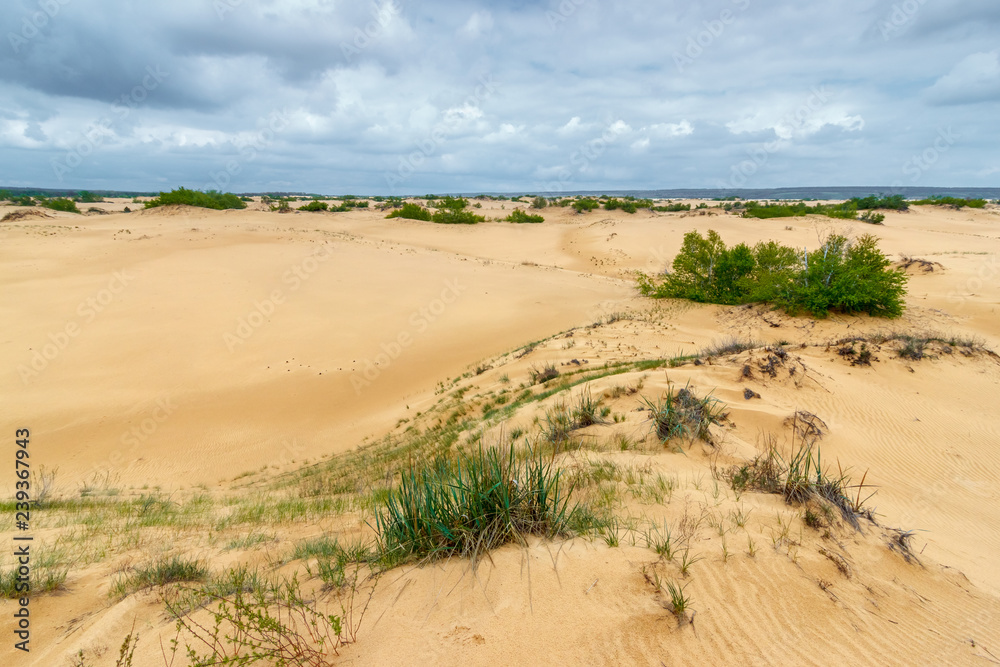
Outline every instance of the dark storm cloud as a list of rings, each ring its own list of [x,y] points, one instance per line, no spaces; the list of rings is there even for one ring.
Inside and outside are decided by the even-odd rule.
[[[838,3],[803,3],[790,0],[714,0],[710,2],[601,2],[590,0],[479,2],[380,0],[376,2],[209,0],[143,3],[120,0],[22,0],[0,17],[0,152],[6,183],[146,189],[216,182],[234,190],[294,189],[363,192],[563,188],[713,187],[738,180],[747,186],[891,183],[944,127],[961,136],[937,165],[918,174],[923,184],[991,185],[1000,173],[993,122],[1000,93],[996,39],[1000,6],[987,0],[848,0]]]

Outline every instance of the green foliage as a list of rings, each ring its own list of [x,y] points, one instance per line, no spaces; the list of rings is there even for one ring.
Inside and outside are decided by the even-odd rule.
[[[542,196],[539,196],[534,198],[532,202],[531,207],[537,209],[543,209],[548,205],[548,201]]]
[[[647,398],[643,399],[653,418],[653,429],[660,440],[664,443],[674,438],[685,437],[692,439],[699,439],[710,444],[714,442],[710,433],[710,425],[721,424],[726,415],[723,404],[711,395],[699,399],[688,386],[677,391],[671,386],[659,401],[654,402]]]
[[[37,205],[35,201],[32,197],[26,195],[24,196],[16,197],[12,197],[10,200],[14,205],[19,206],[24,206],[29,207]]]
[[[915,205],[927,205],[950,206],[957,209],[964,207],[975,208],[984,208],[986,203],[986,199],[971,199],[957,198],[949,196],[935,196],[912,202]]]
[[[432,216],[431,212],[419,205],[414,203],[404,203],[401,208],[393,210],[386,218],[400,218],[427,221],[431,220]]]
[[[144,566],[136,567],[129,573],[121,577],[114,582],[109,593],[112,597],[123,598],[135,591],[176,582],[204,581],[208,576],[208,570],[202,562],[174,556],[170,559],[162,559]]]
[[[100,203],[104,201],[104,198],[87,191],[81,191],[77,197],[77,201],[84,203]]]
[[[315,200],[311,202],[298,208],[298,210],[305,211],[314,212],[327,211],[329,207],[327,203],[319,200]]]
[[[438,202],[436,206],[438,210],[432,215],[431,220],[436,223],[445,224],[474,224],[485,221],[485,217],[475,214],[470,211],[465,211],[468,201],[463,198],[454,198],[447,196]]]
[[[579,213],[589,212],[600,207],[600,203],[596,200],[591,198],[583,198],[573,202],[572,207]]]
[[[180,187],[168,193],[160,192],[158,197],[145,203],[145,209],[169,205],[187,205],[217,210],[236,209],[244,209],[248,206],[237,195],[230,193],[223,193],[213,190],[205,192]]]
[[[870,210],[866,210],[865,213],[859,216],[858,220],[871,224],[882,225],[885,219],[885,215],[880,213],[874,213]]]
[[[577,508],[569,504],[569,493],[561,485],[561,472],[539,454],[530,453],[520,461],[512,447],[505,452],[493,448],[480,448],[472,453],[461,452],[454,458],[440,459],[425,467],[414,466],[402,474],[399,485],[390,491],[377,518],[380,554],[392,562],[457,555],[475,560],[495,548],[510,542],[523,543],[526,534],[553,537],[568,533]]]
[[[43,207],[58,211],[75,213],[79,214],[81,213],[73,200],[64,198],[57,198],[44,201],[39,204]]]
[[[692,205],[681,203],[676,203],[659,206],[652,206],[651,209],[658,212],[675,212],[690,211]]]
[[[871,195],[861,198],[853,198],[849,201],[854,204],[856,209],[862,210],[885,209],[904,211],[908,209],[909,205],[905,200],[902,195],[892,195],[888,196],[878,195]]]
[[[515,223],[540,223],[544,222],[543,216],[529,214],[520,209],[516,209],[504,219],[508,222]]]
[[[889,261],[878,248],[876,238],[866,234],[853,242],[842,236],[831,235],[817,251],[799,256],[797,251],[773,241],[759,243],[751,249],[743,243],[728,249],[714,229],[709,231],[706,239],[696,230],[685,235],[681,250],[673,261],[673,271],[661,276],[638,275],[639,288],[642,294],[656,298],[683,298],[705,303],[738,304],[756,302],[773,302],[790,313],[807,312],[823,318],[832,310],[847,313],[864,312],[874,316],[896,317],[902,313],[907,277],[905,272],[889,268]]]
[[[639,209],[635,201],[623,200],[613,198],[607,200],[604,205],[605,210],[621,210],[627,213],[634,214]]]

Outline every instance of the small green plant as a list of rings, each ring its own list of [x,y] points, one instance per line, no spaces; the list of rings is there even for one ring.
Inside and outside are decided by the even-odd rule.
[[[721,402],[710,395],[699,399],[691,390],[689,386],[675,391],[672,384],[662,398],[654,402],[644,396],[643,400],[653,419],[653,429],[659,439],[664,443],[674,438],[683,437],[698,439],[710,444],[714,443],[709,427],[714,424],[721,424],[727,415]]]
[[[438,210],[431,216],[431,220],[436,223],[443,224],[474,224],[486,221],[484,217],[465,210],[468,203],[467,199],[448,196],[437,202],[436,207]]]
[[[545,365],[540,369],[533,366],[529,369],[529,377],[532,385],[546,382],[559,376],[559,372],[554,365],[550,363]]]
[[[129,574],[119,577],[112,585],[110,594],[113,598],[121,599],[136,591],[177,582],[193,582],[206,580],[208,576],[208,571],[205,565],[200,561],[188,559],[179,556],[175,556],[169,559],[162,558],[152,563],[135,568]]]
[[[531,207],[537,209],[543,209],[547,207],[548,203],[545,197],[537,196],[532,200]]]
[[[591,198],[583,198],[577,200],[572,203],[572,207],[579,213],[585,213],[596,209],[600,207],[600,203],[596,200]]]
[[[298,208],[298,210],[302,211],[315,212],[327,211],[329,207],[328,203],[318,200],[314,200],[305,205]]]

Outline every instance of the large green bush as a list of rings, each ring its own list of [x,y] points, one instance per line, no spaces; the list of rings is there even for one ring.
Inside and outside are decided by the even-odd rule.
[[[706,238],[694,230],[685,235],[681,250],[673,261],[672,271],[660,276],[638,275],[639,290],[645,295],[660,298],[683,298],[705,303],[736,304],[759,302],[773,303],[791,313],[807,312],[823,318],[831,311],[850,313],[867,313],[874,316],[896,317],[902,313],[907,276],[905,272],[889,268],[889,261],[878,248],[878,240],[869,234],[852,241],[840,235],[830,235],[816,251],[802,253],[773,241],[759,243],[752,248],[742,243],[728,249],[715,230],[709,230]]]
[[[328,203],[321,201],[315,200],[298,208],[298,210],[303,211],[314,212],[327,211],[329,207]]]
[[[145,208],[151,208],[169,205],[187,205],[217,210],[234,209],[245,209],[247,205],[237,195],[230,193],[222,193],[212,190],[206,192],[191,190],[181,187],[167,193],[161,192],[158,197],[145,203]]]
[[[508,222],[515,223],[540,223],[544,222],[544,216],[529,214],[520,209],[516,209],[504,219]]]
[[[417,204],[413,203],[404,203],[401,208],[394,210],[385,217],[388,218],[400,218],[426,221],[430,221],[432,217],[431,212]]]
[[[572,206],[578,213],[582,213],[600,208],[600,203],[596,200],[592,198],[583,198],[573,202]]]

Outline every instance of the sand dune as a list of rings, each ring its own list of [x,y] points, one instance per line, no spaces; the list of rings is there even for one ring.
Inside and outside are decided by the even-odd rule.
[[[180,504],[201,492],[222,500],[263,490],[275,475],[444,417],[442,402],[456,387],[474,412],[548,362],[563,371],[692,354],[729,336],[783,345],[789,355],[769,374],[767,350],[755,349],[686,365],[596,378],[585,386],[622,420],[584,429],[588,443],[610,443],[617,434],[644,445],[623,452],[608,445],[569,453],[561,464],[572,473],[606,462],[641,477],[659,474],[676,482],[664,503],[622,490],[614,511],[624,517],[689,527],[686,543],[699,558],[686,578],[628,529],[614,548],[600,540],[538,541],[502,548],[474,569],[461,560],[398,568],[380,578],[356,642],[341,650],[344,664],[792,664],[980,664],[1000,661],[1000,575],[993,566],[1000,546],[1000,418],[993,397],[1000,383],[1000,319],[1000,211],[918,207],[907,213],[888,213],[883,227],[821,218],[749,220],[715,211],[665,214],[545,209],[546,224],[451,226],[384,218],[377,210],[332,214],[206,211],[182,207],[119,214],[128,202],[114,202],[109,215],[33,217],[0,224],[0,310],[7,324],[0,338],[4,432],[32,428],[33,464],[58,469],[59,492],[73,497],[97,478],[129,498],[157,486]],[[885,252],[936,262],[933,272],[912,268],[906,314],[895,322],[866,317],[795,318],[761,307],[727,307],[645,300],[636,295],[631,272],[667,266],[688,230],[717,229],[728,242],[771,240],[812,248],[823,231],[878,234]],[[149,591],[109,603],[107,594],[116,570],[158,553],[193,552],[218,569],[243,561],[272,564],[302,539],[325,533],[371,537],[364,513],[354,511],[269,525],[259,545],[226,548],[236,529],[209,536],[174,525],[73,563],[65,591],[32,602],[38,651],[27,664],[63,664],[77,649],[108,665],[135,617],[143,637],[136,664],[161,664],[157,637],[170,638],[172,626]],[[792,437],[786,419],[798,411],[813,413],[826,424],[820,443],[824,460],[877,487],[875,519],[860,531],[836,521],[825,532],[803,526],[801,510],[772,495],[735,493],[711,473],[754,456],[769,434],[786,446]],[[717,445],[666,449],[648,440],[649,422],[637,399],[685,384],[728,405],[728,423],[715,429]],[[833,341],[888,331],[978,340],[976,347],[930,343],[924,360],[901,359],[896,342],[871,343],[872,365],[854,365]],[[486,443],[499,442],[516,427],[530,433],[553,405],[580,395],[583,385],[533,404],[480,435]],[[693,623],[679,625],[648,578],[654,575],[686,583],[696,612]],[[913,530],[910,555],[895,547],[893,529]],[[511,203],[483,202],[486,215],[506,215]],[[52,524],[39,536],[54,543],[66,527]],[[753,517],[739,527],[731,517],[746,511]],[[542,342],[525,354],[511,352],[535,340]],[[581,492],[599,497],[600,483]]]

